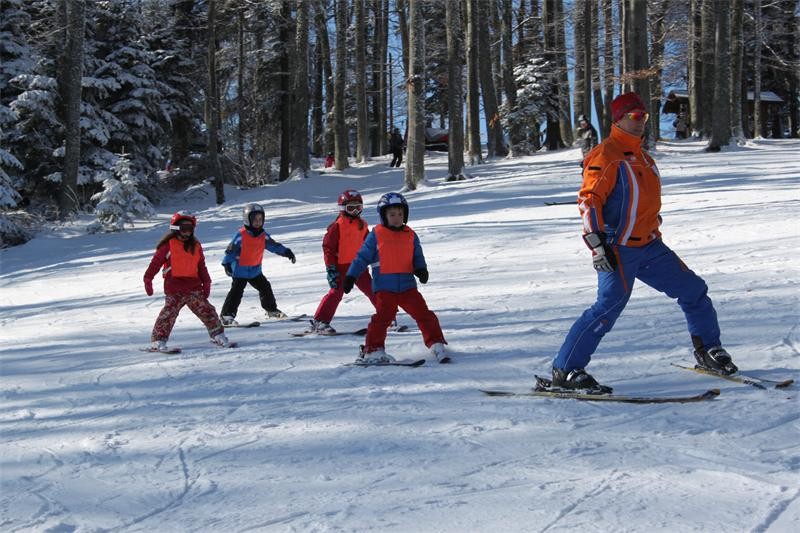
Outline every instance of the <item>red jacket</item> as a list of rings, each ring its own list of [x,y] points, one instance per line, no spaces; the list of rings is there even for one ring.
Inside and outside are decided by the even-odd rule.
[[[340,215],[328,228],[322,243],[325,265],[349,265],[352,261],[369,233],[368,224],[361,218],[354,218],[344,215]],[[349,239],[344,243],[342,239]]]
[[[170,250],[169,241],[159,247],[154,254],[144,276],[145,279],[152,280],[163,266],[164,268],[163,274],[164,280],[164,290],[165,294],[186,294],[197,291],[202,291],[204,287],[211,287],[211,280],[206,266],[202,247],[199,242],[196,243],[197,261],[197,277],[172,277]]]

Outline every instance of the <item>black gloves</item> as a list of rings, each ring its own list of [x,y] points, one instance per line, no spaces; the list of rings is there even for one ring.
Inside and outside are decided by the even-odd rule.
[[[327,277],[327,281],[331,289],[336,289],[338,285],[338,268],[334,265],[328,265],[326,268]]]
[[[590,233],[583,236],[584,240],[593,253],[593,266],[597,272],[612,272],[616,270],[617,264],[615,252],[611,246],[606,243],[606,235],[603,233]]]
[[[230,277],[233,277],[233,273],[232,269],[231,264],[227,263],[229,264],[223,264],[223,267],[226,275]]]
[[[294,264],[296,261],[295,255],[293,253],[290,248],[286,248],[284,254],[282,255],[287,258]]]
[[[429,278],[429,274],[427,269],[421,268],[423,269],[418,269],[414,271],[414,274],[419,280],[422,284],[426,284]]]
[[[345,294],[348,294],[353,288],[355,284],[356,280],[357,279],[351,276],[346,276],[344,279],[343,286],[343,290]]]

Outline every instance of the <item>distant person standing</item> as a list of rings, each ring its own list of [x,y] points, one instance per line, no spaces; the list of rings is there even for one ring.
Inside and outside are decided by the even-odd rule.
[[[687,135],[688,125],[685,118],[685,113],[681,112],[673,123],[675,130],[675,139],[686,139]]]
[[[585,115],[581,114],[578,118],[578,127],[575,134],[576,140],[574,144],[580,147],[584,158],[588,155],[592,148],[596,146],[598,142],[598,135],[596,130],[589,122]]]
[[[393,157],[389,167],[400,167],[401,163],[402,163],[403,153],[405,143],[402,136],[401,136],[398,128],[394,128],[390,136],[389,143],[390,152],[392,153]]]

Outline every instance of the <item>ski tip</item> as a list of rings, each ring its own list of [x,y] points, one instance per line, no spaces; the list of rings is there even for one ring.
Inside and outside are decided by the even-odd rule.
[[[784,381],[775,385],[775,388],[781,389],[786,388],[794,384],[795,380],[793,379],[788,379]]]
[[[702,396],[711,398],[719,396],[721,392],[720,389],[709,389],[709,390],[705,392]]]

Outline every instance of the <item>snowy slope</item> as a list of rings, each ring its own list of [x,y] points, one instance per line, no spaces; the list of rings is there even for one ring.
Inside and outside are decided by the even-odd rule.
[[[184,309],[169,344],[185,348],[181,356],[141,353],[164,296],[146,297],[140,280],[172,211],[186,207],[200,213],[198,231],[215,282],[211,301],[220,309],[229,284],[219,263],[225,246],[238,226],[243,202],[263,203],[270,233],[297,254],[297,264],[267,253],[264,265],[283,311],[312,314],[327,287],[320,244],[340,191],[351,186],[364,192],[368,222],[375,223],[374,205],[381,194],[402,186],[402,171],[381,160],[348,170],[249,191],[227,190],[228,203],[216,208],[210,195],[172,200],[159,207],[159,218],[120,235],[84,235],[78,227],[51,232],[1,254],[0,531],[796,531],[800,530],[800,416],[797,389],[764,391],[675,369],[669,362],[691,363],[691,349],[682,314],[674,302],[639,283],[621,320],[600,346],[589,370],[620,393],[691,394],[718,386],[722,396],[703,404],[642,406],[539,399],[488,398],[477,388],[530,388],[534,373],[545,374],[571,322],[594,300],[595,280],[574,205],[545,206],[543,202],[573,200],[580,180],[577,149],[470,167],[474,179],[445,185],[446,157],[428,154],[428,185],[407,195],[411,205],[410,225],[421,235],[431,279],[421,289],[430,307],[438,313],[456,364],[384,369],[343,367],[356,356],[361,337],[291,338],[305,324],[281,322],[227,332],[243,346],[233,351],[211,348],[201,323]],[[756,376],[800,378],[799,141],[759,141],[710,156],[696,142],[663,143],[656,154],[664,180],[664,240],[709,283],[727,346],[742,369]],[[333,325],[342,331],[365,327],[371,313],[369,302],[356,291],[344,299]],[[389,336],[386,350],[403,358],[428,355],[417,330]],[[262,319],[256,292],[248,287],[238,316],[243,319]]]

